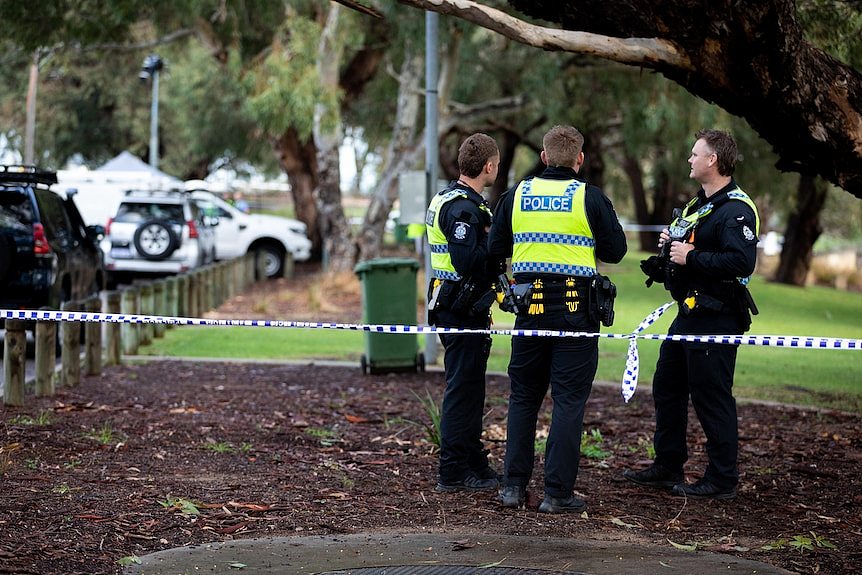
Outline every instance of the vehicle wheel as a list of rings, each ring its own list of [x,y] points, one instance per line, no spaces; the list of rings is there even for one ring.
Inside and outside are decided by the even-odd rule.
[[[280,247],[274,244],[267,243],[259,246],[256,249],[258,258],[262,258],[262,268],[265,279],[279,278],[283,275],[285,256],[284,250]]]
[[[417,372],[422,373],[426,372],[426,366],[425,357],[423,352],[417,352],[416,367]]]
[[[152,220],[144,223],[138,227],[134,234],[134,244],[139,254],[148,260],[155,261],[162,260],[170,256],[179,246],[179,241],[170,224],[161,220]]]
[[[367,358],[365,354],[361,354],[360,364],[363,375],[367,375],[368,373],[368,363]]]

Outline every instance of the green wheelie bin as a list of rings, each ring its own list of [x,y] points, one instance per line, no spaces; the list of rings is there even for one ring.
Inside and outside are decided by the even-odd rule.
[[[378,258],[358,263],[354,269],[362,284],[363,323],[368,324],[403,325],[417,325],[417,300],[416,279],[419,262],[411,258]],[[392,334],[365,331],[365,352],[361,358],[361,367],[364,374],[403,371],[425,371],[424,354],[418,351],[417,334]]]

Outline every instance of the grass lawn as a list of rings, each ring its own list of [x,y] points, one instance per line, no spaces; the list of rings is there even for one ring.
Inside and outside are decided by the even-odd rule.
[[[739,346],[735,383],[737,397],[761,399],[862,411],[862,352],[847,350],[793,349],[755,346]],[[339,359],[357,362],[366,348],[366,333],[339,330],[225,327],[185,327],[166,331],[166,336],[140,351],[145,354],[176,356],[272,359]],[[817,287],[799,288],[770,283],[756,276],[750,286],[760,311],[753,321],[750,335],[794,335],[862,339],[862,294]],[[644,254],[630,253],[621,264],[604,266],[603,271],[618,285],[615,326],[602,329],[607,333],[630,333],[646,315],[671,298],[661,286],[646,287],[638,263]],[[628,341],[601,339],[597,380],[620,382],[625,364]],[[660,342],[639,340],[640,366],[639,383],[643,386],[651,383]],[[495,336],[488,370],[505,372],[510,350],[510,336]],[[676,312],[673,306],[647,333],[665,333]],[[513,316],[495,310],[494,327],[505,329],[512,326]],[[419,347],[423,345],[423,336],[418,336]],[[642,387],[637,393],[649,393]]]

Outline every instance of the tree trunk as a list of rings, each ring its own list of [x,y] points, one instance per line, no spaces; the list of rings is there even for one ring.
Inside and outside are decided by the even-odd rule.
[[[822,232],[819,216],[824,206],[827,195],[827,187],[823,181],[812,176],[801,175],[797,192],[796,208],[788,220],[779,265],[774,278],[776,282],[804,287],[812,257],[814,244]]]
[[[313,193],[318,184],[317,169],[317,151],[312,139],[301,141],[296,130],[291,127],[276,140],[272,144],[282,169],[286,172],[290,185],[296,218],[306,224],[308,237],[312,242],[312,260],[320,261],[322,253],[322,238],[319,225],[319,212]]]
[[[321,145],[318,154],[318,185],[314,193],[320,216],[320,230],[323,237],[323,260],[327,271],[335,273],[352,270],[355,258],[350,229],[342,207],[342,196],[340,188],[340,176],[338,148],[331,145]]]
[[[646,201],[646,191],[643,182],[643,176],[640,164],[636,158],[626,153],[622,159],[621,166],[628,179],[631,186],[632,195],[635,211],[635,217],[637,225],[647,225],[651,218]],[[641,231],[638,234],[641,250],[647,252],[655,251],[656,241],[657,243],[655,232]]]
[[[512,131],[506,130],[498,143],[501,155],[498,175],[497,179],[488,191],[487,198],[489,204],[492,209],[495,209],[500,197],[507,191],[509,187],[508,176],[512,168],[517,148],[522,142],[520,135]]]
[[[600,137],[596,136],[596,132],[591,132],[585,136],[585,140],[583,148],[585,153],[585,163],[580,170],[580,174],[587,182],[600,188],[604,188],[604,178],[605,168],[604,155]]]
[[[420,91],[419,87],[423,69],[423,59],[420,55],[412,53],[408,47],[399,77],[399,87],[395,123],[391,140],[385,155],[385,163],[382,170],[383,175],[375,190],[365,216],[362,228],[356,240],[357,260],[362,261],[379,256],[382,248],[382,242],[386,220],[398,193],[398,176],[415,165],[417,144],[416,139],[416,126],[420,102]]]
[[[343,210],[340,177],[339,149],[343,136],[339,111],[326,108],[325,102],[320,102],[315,106],[314,121],[314,141],[317,148],[318,181],[314,194],[319,211],[320,231],[323,238],[323,259],[327,270],[334,273],[352,270],[354,262],[354,250],[349,226]],[[339,36],[340,5],[333,3],[330,7],[318,46],[317,67],[321,84],[326,90],[337,91],[339,87],[339,68],[343,51]]]

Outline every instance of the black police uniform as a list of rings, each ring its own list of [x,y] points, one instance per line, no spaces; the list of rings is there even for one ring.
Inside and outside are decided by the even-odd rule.
[[[666,340],[662,343],[653,382],[653,395],[656,411],[655,462],[674,474],[681,474],[688,457],[686,434],[689,396],[707,439],[706,451],[710,461],[703,478],[722,490],[734,489],[738,482],[737,458],[738,438],[736,403],[731,391],[738,346],[718,343],[680,342]],[[741,334],[748,329],[750,320],[744,289],[736,278],[750,276],[756,267],[756,215],[748,204],[727,198],[727,193],[738,187],[732,182],[708,198],[701,188],[694,211],[710,201],[715,206],[711,212],[698,220],[693,239],[694,249],[687,254],[686,265],[676,267],[672,279],[665,283],[678,303],[679,311],[667,333],[697,335]],[[695,299],[692,311],[683,301],[692,294]]]
[[[545,495],[557,498],[570,497],[577,477],[584,411],[598,363],[598,341],[594,338],[570,338],[514,336],[512,340],[512,350],[508,371],[511,380],[504,481],[507,486],[528,486],[533,471],[535,437],[538,413],[550,385],[553,402],[552,423],[545,451]],[[514,276],[516,283],[530,283],[537,279],[543,280],[543,314],[517,314],[515,329],[542,329],[593,332],[599,332],[599,320],[589,318],[586,302],[587,278],[576,278],[578,301],[577,311],[570,312],[563,298],[566,276],[557,274],[519,273]],[[586,185],[585,208],[594,239],[596,258],[609,263],[618,263],[627,251],[626,239],[611,202],[597,186]],[[489,239],[489,252],[492,260],[511,257],[513,248],[512,216],[516,185],[503,196],[497,206]],[[547,167],[538,178],[549,180],[565,180],[578,179],[574,169],[561,167]]]
[[[446,388],[441,409],[439,482],[443,485],[458,485],[473,475],[486,479],[495,478],[497,474],[489,469],[486,451],[481,441],[485,394],[485,376],[491,345],[491,336],[481,334],[441,334],[440,339],[444,347],[444,365],[446,376]],[[466,280],[472,280],[476,287],[471,304],[490,289],[493,283],[493,266],[488,266],[487,230],[491,223],[490,212],[479,207],[486,204],[481,195],[465,184],[458,182],[452,184],[440,194],[455,189],[463,190],[468,197],[460,197],[445,203],[440,210],[439,225],[446,237],[453,267],[463,279],[459,281],[445,280],[437,306],[429,315],[429,323],[436,326],[487,329],[490,325],[490,302],[485,310],[456,312],[450,308]],[[433,279],[429,291],[430,302],[433,283]]]

